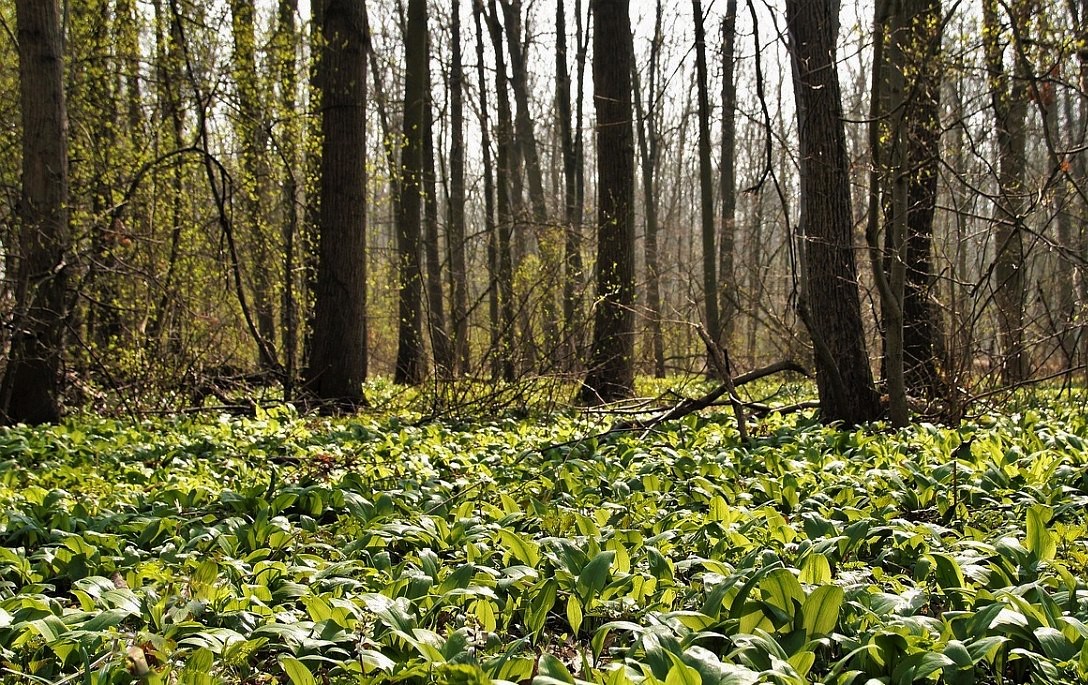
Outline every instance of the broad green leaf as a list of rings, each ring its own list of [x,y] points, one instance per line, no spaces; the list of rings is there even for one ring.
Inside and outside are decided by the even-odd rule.
[[[531,633],[535,634],[540,632],[544,626],[548,615],[555,603],[557,594],[558,582],[553,578],[549,578],[532,595],[528,614],[526,618],[526,626]]]
[[[669,653],[672,664],[665,680],[665,685],[702,685],[702,678],[699,672],[694,668],[686,664],[675,654]]]
[[[1048,527],[1052,514],[1050,508],[1043,505],[1034,504],[1028,508],[1026,519],[1026,531],[1025,546],[1039,561],[1050,561],[1054,559],[1057,548],[1056,543]]]
[[[540,656],[538,663],[538,670],[539,674],[570,685],[575,685],[575,680],[566,666],[556,657],[546,652]]]
[[[828,559],[825,554],[813,552],[806,557],[801,567],[800,574],[798,578],[801,583],[812,585],[823,585],[831,582],[832,578],[831,567]]]
[[[834,585],[824,585],[813,590],[805,600],[802,608],[803,618],[803,628],[809,640],[826,635],[833,631],[838,620],[838,615],[843,602],[845,594],[842,588]]]
[[[532,568],[536,568],[540,561],[539,545],[526,537],[513,531],[505,529],[501,529],[498,533],[502,543],[518,561]]]
[[[296,658],[286,655],[279,656],[279,664],[291,681],[292,685],[317,685],[317,681],[306,666]]]
[[[578,635],[583,618],[583,610],[581,601],[575,594],[570,594],[566,604],[566,615],[570,626],[574,635]]]
[[[800,583],[791,571],[782,568],[771,571],[759,584],[760,591],[763,601],[781,610],[788,616],[795,616],[795,603],[800,604],[804,601],[805,595]]]
[[[578,577],[577,584],[582,593],[583,599],[588,600],[599,594],[608,582],[610,577],[610,566],[616,553],[610,549],[598,553],[582,570]]]

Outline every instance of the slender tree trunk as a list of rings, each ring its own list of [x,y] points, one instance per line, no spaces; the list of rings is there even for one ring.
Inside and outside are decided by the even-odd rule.
[[[358,162],[366,155],[366,72],[365,20],[362,0],[322,0],[322,51],[318,62],[322,120],[322,147],[321,151],[319,256],[315,294],[313,328],[307,376],[307,388],[322,401],[354,406],[364,402],[362,386],[367,374],[366,261],[366,166]]]
[[[734,77],[736,61],[735,52],[737,0],[727,0],[722,26],[722,126],[720,183],[721,205],[721,239],[719,245],[719,287],[721,327],[720,336],[717,342],[727,348],[735,329],[735,320],[738,308],[734,268],[736,235],[736,176],[735,165],[736,109],[736,89]]]
[[[593,70],[597,144],[598,207],[597,304],[589,369],[581,394],[582,401],[588,403],[610,402],[629,397],[634,389],[634,211],[634,166],[631,93],[632,87],[633,46],[628,0],[595,0],[592,6],[595,23]]]
[[[692,0],[692,6],[695,29],[695,51],[696,55],[699,135],[698,143],[703,279],[705,323],[711,339],[717,341],[721,339],[721,327],[718,305],[719,289],[716,266],[715,238],[710,129],[709,122],[710,114],[703,10],[700,0]]]
[[[435,161],[435,148],[433,132],[433,112],[428,85],[423,125],[424,185],[424,250],[426,258],[427,278],[426,283],[428,303],[428,326],[436,374],[441,378],[452,377],[454,363],[453,350],[446,323],[442,275],[441,251],[438,221],[437,192],[437,179]],[[428,84],[430,70],[428,66]]]
[[[44,423],[56,421],[60,418],[61,371],[67,321],[67,271],[65,254],[69,247],[67,119],[64,85],[63,37],[58,3],[54,0],[20,0],[15,4],[18,40],[20,99],[23,136],[22,186],[19,207],[19,260],[16,274],[14,330],[9,356],[0,385],[0,417],[6,422]]]
[[[274,353],[275,330],[268,235],[266,230],[267,220],[265,209],[271,204],[269,187],[270,171],[266,156],[268,123],[261,101],[262,85],[256,59],[255,12],[254,0],[231,0],[234,80],[239,104],[239,118],[237,129],[242,145],[242,159],[245,176],[240,182],[243,213],[248,229],[255,264],[252,276],[254,303],[259,332],[268,344],[260,346],[259,363],[263,368],[274,368],[277,360],[264,358],[265,354]]]
[[[577,187],[577,167],[579,163],[577,156],[571,121],[571,80],[567,62],[566,27],[564,0],[556,0],[556,57],[557,115],[560,133],[563,165],[564,223],[563,330],[565,355],[571,364],[578,355],[577,337],[581,319],[579,289],[581,268],[579,213]]]
[[[451,45],[452,61],[449,81],[451,118],[448,241],[452,287],[452,321],[454,356],[460,373],[466,373],[469,368],[469,349],[466,259],[465,250],[465,197],[463,85],[464,75],[462,60],[460,9],[460,0],[455,0],[452,5]]]
[[[409,0],[405,40],[405,87],[399,194],[397,202],[397,224],[399,305],[398,350],[394,381],[399,384],[418,384],[425,376],[422,324],[422,301],[423,277],[421,269],[421,209],[423,153],[423,138],[427,97],[427,13],[426,0]]]
[[[298,0],[279,0],[275,33],[273,39],[273,57],[274,69],[280,90],[280,110],[286,124],[279,140],[283,165],[281,191],[285,212],[281,228],[283,242],[281,328],[284,359],[284,397],[289,401],[293,396],[298,366],[299,317],[296,290],[296,241],[299,230],[299,191],[296,175],[299,164],[299,147],[297,141],[300,131],[294,120],[297,98],[297,63],[295,50],[298,37],[295,22]],[[365,31],[364,39],[369,40],[369,32]]]
[[[500,309],[500,345],[498,352],[502,376],[507,381],[513,381],[515,376],[514,354],[516,349],[514,296],[513,289],[513,267],[511,253],[511,241],[514,219],[511,184],[515,168],[515,151],[513,121],[509,93],[501,26],[492,0],[491,12],[486,16],[496,57],[496,85],[498,125],[497,132],[497,172],[496,176],[497,202],[497,255],[496,262]]]
[[[485,224],[488,238],[487,247],[487,260],[489,272],[488,302],[491,363],[491,374],[494,379],[501,375],[501,359],[498,354],[502,344],[502,322],[500,314],[498,229],[496,225],[495,186],[491,153],[490,128],[488,117],[487,81],[485,72],[484,37],[482,22],[483,7],[482,0],[475,0],[473,4],[473,18],[475,26],[477,63],[477,75],[480,98],[480,127],[484,180]]]
[[[1024,73],[1023,59],[1016,59],[1016,76],[1012,78],[1007,74],[1004,63],[1004,47],[997,0],[983,0],[983,36],[998,146],[998,169],[1000,196],[996,209],[995,232],[994,300],[997,308],[999,345],[1002,356],[1002,374],[1004,382],[1011,385],[1023,381],[1028,375],[1028,355],[1024,348],[1026,289],[1023,215],[1026,204],[1024,177],[1027,164],[1026,145],[1027,86],[1029,74]],[[1030,2],[1017,0],[1008,6],[1011,11],[1010,21],[1022,24],[1030,14]]]
[[[852,232],[849,171],[842,117],[841,95],[835,67],[835,48],[838,25],[838,6],[836,0],[786,0],[786,12],[798,114],[801,174],[801,229],[806,242],[803,257],[804,290],[799,308],[816,348],[816,368],[822,420],[855,424],[875,419],[880,413],[879,396],[874,386],[865,343]]]
[[[658,159],[656,121],[656,82],[661,44],[663,40],[662,29],[662,3],[658,0],[656,4],[654,36],[648,68],[649,78],[645,109],[642,104],[637,67],[632,72],[634,90],[633,97],[636,108],[638,144],[641,161],[641,174],[644,198],[646,283],[647,293],[647,314],[649,318],[654,374],[658,379],[665,376],[664,346],[661,319],[660,270],[658,248],[658,206],[655,179]]]

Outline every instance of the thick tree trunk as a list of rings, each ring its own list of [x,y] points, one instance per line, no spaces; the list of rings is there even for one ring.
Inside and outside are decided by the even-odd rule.
[[[611,402],[628,397],[633,393],[634,377],[634,214],[634,166],[631,93],[632,83],[633,48],[628,0],[595,0],[592,6],[595,24],[593,70],[597,144],[598,207],[597,302],[592,349],[581,397],[585,403]]]
[[[805,241],[803,259],[804,290],[800,311],[816,347],[817,382],[823,421],[856,424],[874,419],[880,415],[879,396],[874,386],[865,343],[855,259],[849,189],[850,183],[835,53],[838,24],[838,8],[836,0],[786,0],[786,11],[798,114],[801,175],[801,228]]]
[[[56,421],[60,417],[61,370],[67,320],[67,268],[65,254],[69,246],[67,119],[63,76],[64,64],[59,5],[55,0],[19,0],[16,4],[21,115],[23,135],[22,187],[19,208],[19,260],[16,274],[14,331],[8,360],[0,386],[0,417],[6,422],[40,423]]]
[[[418,384],[425,376],[422,324],[422,300],[423,280],[421,261],[423,139],[427,97],[427,13],[426,0],[409,0],[405,40],[405,87],[399,194],[397,205],[398,282],[399,292],[398,349],[394,381],[399,384]]]
[[[307,387],[319,400],[353,406],[364,402],[362,386],[367,374],[366,255],[366,167],[358,161],[366,155],[366,69],[365,22],[362,0],[323,0],[321,33],[324,39],[318,67],[321,90],[322,138],[320,178],[319,251],[312,336],[307,377]]]

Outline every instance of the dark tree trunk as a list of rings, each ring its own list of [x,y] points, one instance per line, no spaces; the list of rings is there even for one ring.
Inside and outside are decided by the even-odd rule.
[[[571,120],[571,80],[567,62],[565,0],[556,0],[556,88],[557,114],[560,136],[563,172],[564,224],[563,326],[565,354],[571,362],[577,357],[577,331],[580,326],[581,313],[579,309],[578,283],[581,271],[581,264],[579,227],[577,223],[578,211],[577,184],[577,160]]]
[[[702,253],[705,322],[711,339],[720,340],[721,328],[718,305],[718,283],[716,263],[713,191],[710,130],[709,122],[710,108],[707,81],[707,70],[704,26],[701,0],[691,0],[695,30],[695,47],[697,71],[698,117],[699,136],[698,143]]]
[[[362,0],[323,0],[321,33],[324,39],[318,66],[321,102],[322,140],[319,195],[319,249],[312,335],[307,376],[307,387],[319,400],[353,406],[364,402],[362,386],[367,374],[366,276],[366,167],[358,162],[366,155],[366,69],[365,22]]]
[[[816,349],[816,368],[822,420],[855,424],[875,419],[880,415],[879,396],[874,386],[865,343],[855,259],[849,189],[850,182],[835,52],[838,29],[838,6],[836,0],[786,0],[786,11],[799,124],[801,202],[800,227],[805,241],[803,259],[804,293],[799,307]]]
[[[451,116],[448,242],[452,289],[452,323],[454,355],[459,371],[465,374],[469,368],[467,281],[465,247],[465,197],[463,85],[464,78],[461,41],[460,2],[456,0],[452,5],[451,47],[452,51],[452,62],[449,83]]]
[[[511,253],[511,239],[514,221],[512,190],[512,180],[515,173],[515,148],[512,110],[510,105],[508,83],[501,25],[498,19],[497,10],[492,0],[491,11],[487,18],[490,34],[496,57],[496,84],[498,127],[496,188],[497,192],[497,244],[496,269],[500,306],[500,346],[497,351],[503,379],[511,382],[515,376],[514,356],[516,348],[512,258]]]
[[[727,347],[735,327],[735,319],[738,308],[734,269],[736,232],[736,173],[735,169],[736,87],[734,83],[737,0],[727,0],[725,16],[722,25],[722,125],[720,182],[721,205],[721,237],[719,245],[719,312],[722,324],[718,343]]]
[[[61,371],[67,319],[66,304],[67,274],[65,253],[69,245],[67,121],[63,74],[64,68],[63,43],[58,2],[54,0],[19,0],[16,4],[21,114],[23,136],[22,187],[18,215],[19,259],[16,275],[14,329],[9,356],[0,385],[0,418],[9,423],[24,422],[32,424],[57,421],[60,417]]]
[[[628,397],[633,393],[634,377],[634,207],[634,164],[631,92],[632,88],[633,48],[628,0],[595,0],[592,6],[595,23],[593,61],[594,98],[596,114],[598,197],[597,307],[595,313],[593,340],[587,375],[581,393],[582,401],[588,403],[612,402]]]
[[[998,145],[998,171],[1000,195],[996,210],[994,285],[994,298],[997,309],[999,346],[1002,357],[1002,374],[1004,382],[1011,385],[1021,382],[1028,376],[1028,355],[1024,348],[1026,289],[1023,215],[1027,204],[1027,189],[1024,182],[1027,164],[1026,145],[1027,86],[1030,77],[1019,54],[1024,46],[1016,48],[1016,76],[1011,78],[1005,69],[1003,31],[998,15],[999,3],[995,0],[984,0],[983,5],[983,36]],[[1009,21],[1022,27],[1030,14],[1031,1],[1017,0],[1004,6],[1010,11]]]
[[[422,324],[422,300],[423,278],[421,268],[422,193],[423,141],[427,97],[427,13],[426,0],[409,0],[405,40],[405,87],[399,194],[397,201],[398,284],[399,290],[398,349],[394,381],[399,384],[418,384],[425,376]]]

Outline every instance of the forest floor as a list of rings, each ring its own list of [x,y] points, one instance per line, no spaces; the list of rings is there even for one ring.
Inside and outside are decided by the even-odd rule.
[[[139,420],[76,416],[55,427],[0,429],[0,683],[260,683],[449,682],[743,684],[754,683],[1088,682],[1088,394],[1039,391],[953,428],[921,423],[895,432],[878,425],[846,430],[821,425],[805,412],[752,418],[743,444],[729,409],[712,409],[642,431],[606,432],[615,417],[568,410],[490,412],[490,418],[425,418],[403,405],[344,419],[299,415],[290,407],[262,410],[248,419],[213,413]]]

